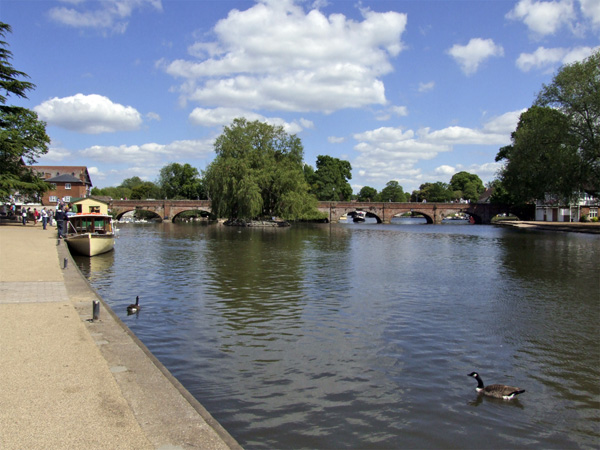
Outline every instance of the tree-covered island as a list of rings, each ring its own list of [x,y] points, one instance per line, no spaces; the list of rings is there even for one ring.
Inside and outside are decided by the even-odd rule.
[[[303,149],[300,139],[294,135],[289,135],[279,126],[274,126],[257,121],[249,122],[243,118],[238,118],[216,139],[215,146],[216,157],[204,173],[204,184],[208,197],[211,201],[213,214],[234,221],[278,217],[287,220],[313,220],[320,219],[321,215],[317,210],[317,200],[309,191],[309,186],[305,179],[303,169]]]

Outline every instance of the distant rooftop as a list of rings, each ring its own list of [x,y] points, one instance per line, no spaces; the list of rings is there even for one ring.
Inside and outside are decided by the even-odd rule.
[[[44,180],[47,182],[56,183],[56,182],[73,183],[79,183],[83,184],[84,182],[80,179],[70,174],[65,174]]]

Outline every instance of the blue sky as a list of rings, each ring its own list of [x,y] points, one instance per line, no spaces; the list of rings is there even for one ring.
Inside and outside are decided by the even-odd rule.
[[[305,161],[314,167],[317,156],[323,154],[350,161],[353,169],[351,183],[356,193],[365,185],[381,190],[389,180],[397,180],[409,193],[424,182],[449,181],[454,173],[464,170],[478,174],[485,183],[495,178],[499,165],[493,161],[500,147],[508,144],[521,112],[530,106],[544,83],[550,83],[559,66],[583,59],[600,47],[600,0],[446,0],[357,1],[297,0],[115,0],[102,2],[81,0],[0,0],[0,20],[12,26],[14,32],[6,37],[14,56],[12,66],[28,74],[36,87],[24,101],[9,97],[9,102],[35,110],[46,123],[52,141],[49,153],[37,162],[46,165],[87,165],[95,187],[115,186],[133,175],[154,182],[161,167],[173,162],[188,163],[202,171],[214,158],[213,141],[235,117],[243,116],[282,126],[303,140]]]

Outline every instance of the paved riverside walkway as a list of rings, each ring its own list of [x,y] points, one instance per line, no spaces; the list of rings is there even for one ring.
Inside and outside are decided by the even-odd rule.
[[[4,222],[0,227],[0,449],[7,449],[241,449],[237,443],[156,359],[91,289],[72,261],[64,242],[57,244],[55,228],[42,229],[41,224],[25,226]],[[100,319],[92,322],[93,300],[101,300]]]

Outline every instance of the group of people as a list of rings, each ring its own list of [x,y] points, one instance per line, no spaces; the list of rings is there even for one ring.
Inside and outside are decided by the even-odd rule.
[[[65,237],[66,233],[66,222],[70,214],[77,214],[77,209],[75,205],[59,203],[56,208],[56,212],[51,208],[44,207],[39,211],[33,207],[33,211],[29,208],[22,207],[21,210],[22,224],[25,226],[32,217],[35,225],[41,220],[43,228],[46,231],[48,223],[54,226],[54,220],[56,223],[59,239]]]
[[[28,223],[30,217],[32,217],[35,225],[40,221],[42,222],[43,228],[46,231],[47,224],[52,222],[54,215],[53,209],[47,210],[44,206],[40,212],[35,207],[32,212],[30,207],[26,209],[22,206],[21,212],[22,220],[22,224],[25,225]]]

